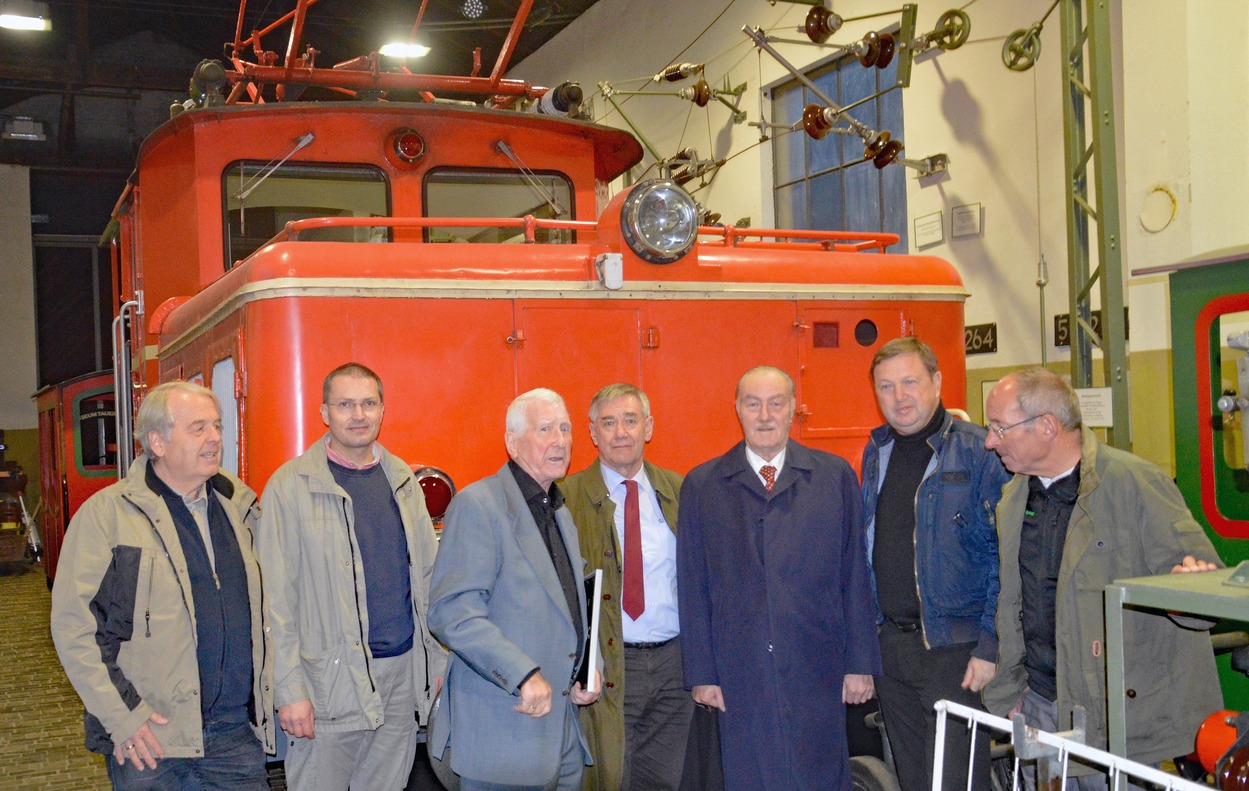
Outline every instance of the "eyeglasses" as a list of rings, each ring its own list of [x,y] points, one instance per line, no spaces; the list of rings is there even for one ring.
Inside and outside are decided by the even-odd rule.
[[[989,430],[995,433],[999,440],[1003,440],[1006,433],[1012,429],[1026,424],[1045,416],[1046,412],[1025,419],[1010,425],[1002,427],[991,425],[986,426]]]
[[[353,414],[358,408],[367,413],[372,413],[377,411],[382,405],[380,401],[370,399],[360,401],[355,401],[343,400],[328,405],[341,414]]]

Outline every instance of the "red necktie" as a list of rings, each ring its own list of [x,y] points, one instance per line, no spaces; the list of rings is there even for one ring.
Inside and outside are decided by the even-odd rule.
[[[777,470],[773,465],[765,465],[760,468],[760,473],[764,479],[766,491],[770,492],[774,488]]]
[[[626,496],[624,515],[623,611],[635,620],[644,612],[645,604],[638,485],[636,481],[625,480]]]

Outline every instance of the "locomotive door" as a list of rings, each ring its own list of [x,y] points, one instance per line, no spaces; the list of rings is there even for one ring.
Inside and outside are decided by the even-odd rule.
[[[591,398],[603,386],[619,381],[641,385],[640,317],[636,307],[583,303],[579,305],[518,305],[516,353],[517,394],[539,387],[551,388],[565,399],[573,427],[573,459],[569,472],[581,470],[597,455],[588,433],[588,409]]]
[[[905,333],[905,316],[900,309],[875,307],[860,302],[838,307],[826,306],[814,307],[799,305],[799,360],[798,403],[799,437],[835,440],[836,451],[857,467],[859,457],[870,430],[880,423],[869,371],[872,358],[882,344]]]

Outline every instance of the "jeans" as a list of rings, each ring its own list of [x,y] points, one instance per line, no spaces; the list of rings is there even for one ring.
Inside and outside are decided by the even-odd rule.
[[[159,760],[155,769],[137,770],[130,761],[120,766],[111,755],[106,757],[110,781],[116,791],[268,791],[264,752],[250,725],[244,723],[206,723],[204,729],[204,758],[168,758]]]

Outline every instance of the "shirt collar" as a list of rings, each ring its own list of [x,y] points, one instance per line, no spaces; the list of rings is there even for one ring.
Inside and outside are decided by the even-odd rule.
[[[777,477],[783,469],[787,450],[787,446],[783,448],[772,460],[766,461],[756,453],[748,445],[745,447],[747,460],[754,472],[759,475],[762,467],[769,465],[775,467]]]
[[[600,461],[600,466],[604,482],[608,492],[612,492],[619,487],[627,479],[618,472]],[[638,473],[628,480],[637,481],[640,492],[649,492],[650,488],[649,481],[644,466],[639,469]]]
[[[368,469],[380,463],[381,457],[376,441],[371,446],[372,459],[367,463],[362,465],[356,463],[334,450],[330,443],[330,438],[327,436],[325,440],[325,447],[328,459],[332,462],[347,469],[362,470]]]
[[[510,459],[508,463],[509,468],[521,491],[523,498],[529,503],[542,498],[549,498],[549,504],[553,510],[558,510],[564,505],[564,494],[553,481],[548,490],[544,491],[534,479],[514,460]]]

